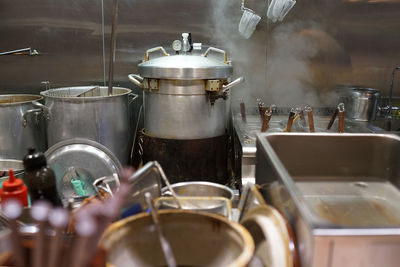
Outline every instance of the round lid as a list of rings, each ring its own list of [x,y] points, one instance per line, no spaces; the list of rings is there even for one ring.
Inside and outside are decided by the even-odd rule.
[[[201,55],[175,55],[171,56],[164,56],[148,60],[138,65],[139,73],[142,77],[149,78],[172,79],[186,79],[190,80],[197,79],[224,79],[230,77],[233,72],[232,66],[228,62],[226,63],[222,61],[211,58]]]
[[[92,185],[95,180],[104,176],[108,176],[117,175],[122,168],[121,164],[112,152],[102,145],[92,140],[81,138],[75,138],[59,142],[48,149],[45,153],[49,166],[54,170],[56,177],[57,187],[60,197],[64,199],[73,198],[78,198],[84,196],[90,196],[96,193]],[[79,182],[79,190],[77,190],[77,183]]]

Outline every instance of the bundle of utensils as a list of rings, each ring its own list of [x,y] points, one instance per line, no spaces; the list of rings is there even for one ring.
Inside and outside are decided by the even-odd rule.
[[[105,266],[105,253],[98,249],[97,245],[105,229],[115,220],[119,217],[121,208],[130,194],[131,188],[129,184],[129,178],[133,174],[133,170],[129,169],[124,169],[120,175],[120,185],[117,191],[111,197],[107,198],[103,201],[97,198],[84,205],[79,208],[72,211],[59,207],[53,207],[46,201],[35,201],[30,209],[30,214],[36,225],[29,234],[21,232],[21,224],[18,220],[23,211],[22,205],[17,200],[10,200],[3,204],[3,212],[7,218],[11,232],[10,236],[12,245],[12,254],[4,262],[0,262],[1,265],[25,267],[25,266],[40,267],[52,267],[56,266],[65,267],[70,267]]]
[[[286,126],[283,130],[283,132],[291,132],[293,124],[299,119],[299,126],[303,129],[307,129],[307,121],[308,123],[308,132],[315,132],[314,119],[313,110],[311,106],[307,105],[304,108],[300,107],[290,109]],[[258,110],[262,124],[261,127],[261,132],[265,132],[268,130],[272,115],[277,112],[277,107],[274,103],[268,107],[260,100],[262,99],[257,99]],[[337,107],[334,110],[326,129],[328,132],[332,127],[335,121],[336,117],[338,117],[338,133],[344,133],[344,128],[345,112],[344,103],[339,103]],[[242,121],[247,124],[246,108],[243,98],[240,103],[240,109]],[[306,122],[305,113],[307,113],[307,120]]]

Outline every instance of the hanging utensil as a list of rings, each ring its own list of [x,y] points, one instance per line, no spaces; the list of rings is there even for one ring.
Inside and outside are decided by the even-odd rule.
[[[258,15],[252,10],[244,6],[244,4],[245,0],[242,0],[241,5],[241,11],[243,11],[243,14],[239,23],[238,31],[247,39],[249,39],[255,30],[257,25],[261,19],[262,18]]]
[[[110,96],[112,95],[113,73],[114,66],[115,60],[115,56],[116,28],[117,24],[118,6],[118,0],[114,0],[113,3],[113,20],[111,32],[110,51],[109,70],[109,78],[108,91],[108,95]]]

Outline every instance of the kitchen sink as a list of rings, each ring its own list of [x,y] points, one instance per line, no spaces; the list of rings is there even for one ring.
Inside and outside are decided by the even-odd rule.
[[[397,266],[400,261],[400,139],[397,135],[379,134],[285,133],[271,133],[269,134],[257,134],[256,179],[257,184],[269,185],[265,197],[286,216],[295,230],[302,266],[313,267],[366,266]]]
[[[256,135],[261,132],[261,120],[260,115],[256,113],[259,110],[249,110],[252,112],[246,115],[246,122],[243,121],[240,112],[234,113],[233,117],[234,135],[234,149],[235,153],[234,172],[238,180],[245,184],[249,182],[255,184],[255,178],[256,144]],[[329,125],[330,116],[333,112],[333,108],[321,108],[319,109],[314,109],[314,122],[316,132],[327,133],[337,133],[338,119],[336,119],[330,130],[326,130],[328,123]],[[290,112],[290,108],[283,109],[279,110],[272,115],[267,133],[282,133],[286,126],[288,118],[288,113]],[[357,122],[345,120],[345,133],[369,133],[373,132],[373,129],[367,128],[368,124],[364,122]],[[308,122],[306,122],[305,128],[299,119],[293,123],[292,132],[309,133]],[[306,121],[307,121],[307,115],[305,115]]]

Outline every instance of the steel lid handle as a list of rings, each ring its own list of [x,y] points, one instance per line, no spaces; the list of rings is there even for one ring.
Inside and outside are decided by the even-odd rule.
[[[161,50],[164,56],[169,56],[169,55],[162,46],[157,46],[159,47],[155,47],[147,50],[146,52],[144,61],[148,61],[149,59],[149,54],[156,51]]]
[[[202,53],[202,56],[207,57],[209,53],[210,52],[212,51],[223,54],[224,58],[224,62],[225,64],[229,64],[228,60],[227,59],[227,55],[226,51],[223,50],[218,48],[210,47],[209,47],[203,55]]]

